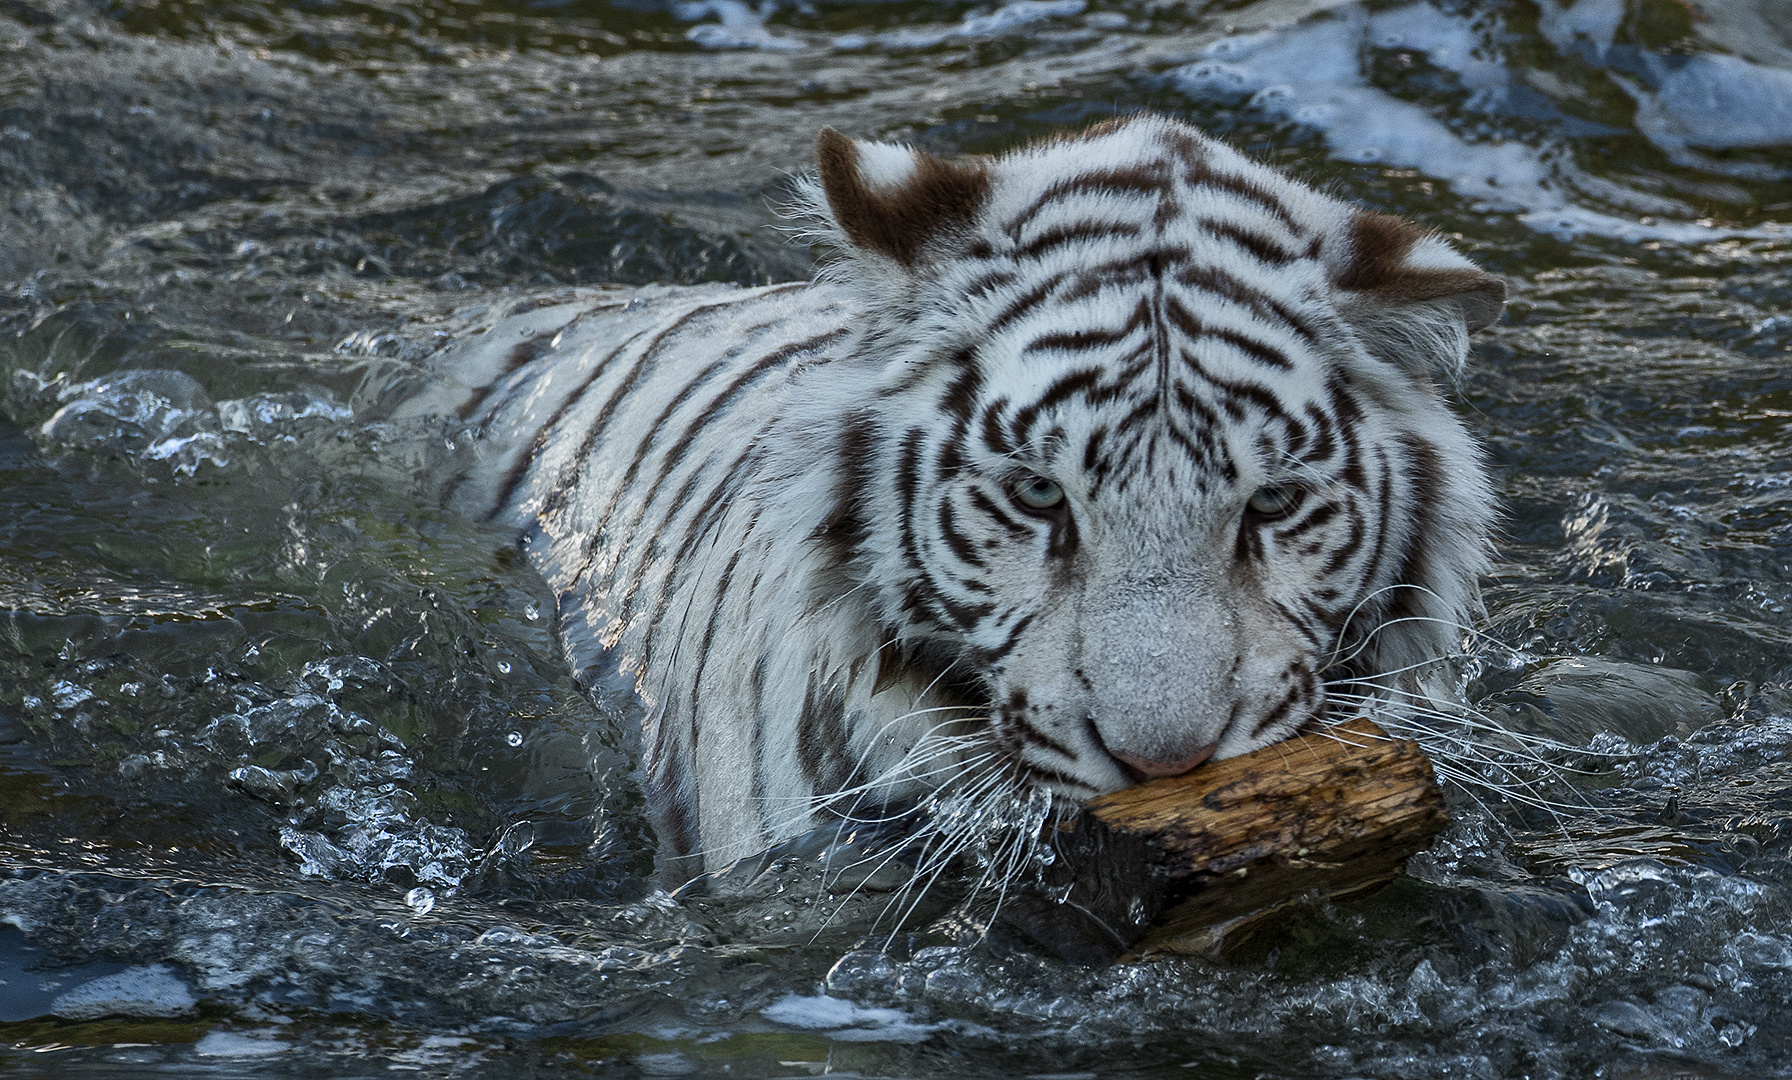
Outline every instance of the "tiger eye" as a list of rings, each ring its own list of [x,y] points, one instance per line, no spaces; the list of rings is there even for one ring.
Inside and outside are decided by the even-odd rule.
[[[1036,511],[1050,510],[1062,504],[1065,497],[1063,489],[1058,483],[1047,478],[1038,476],[1029,476],[1013,483],[1010,489],[1013,499],[1024,508]]]
[[[1300,493],[1296,488],[1284,485],[1271,485],[1258,489],[1248,501],[1248,508],[1254,513],[1265,516],[1279,516],[1287,513],[1297,505]]]

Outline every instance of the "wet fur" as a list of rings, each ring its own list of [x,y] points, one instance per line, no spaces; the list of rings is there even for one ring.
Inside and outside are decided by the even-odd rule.
[[[823,132],[801,211],[838,256],[816,283],[760,289],[651,290],[632,305],[576,304],[506,320],[444,356],[444,383],[410,408],[460,415],[479,438],[480,464],[451,479],[448,502],[519,530],[521,546],[559,593],[561,635],[584,682],[624,679],[647,706],[643,780],[672,877],[714,867],[843,816],[875,817],[931,800],[932,838],[921,878],[979,842],[976,807],[1047,807],[1135,782],[1137,766],[1251,751],[1331,713],[1426,697],[1422,674],[1458,649],[1476,594],[1492,502],[1477,450],[1435,385],[1464,362],[1469,333],[1497,316],[1504,288],[1429,232],[1320,194],[1177,123],[1147,115],[966,163]],[[1014,501],[1014,484],[1037,474],[1063,485],[1062,511],[1034,514]],[[1252,498],[1270,489],[1295,492],[1294,510],[1266,516]],[[1025,863],[1023,845],[1003,849],[997,864]]]

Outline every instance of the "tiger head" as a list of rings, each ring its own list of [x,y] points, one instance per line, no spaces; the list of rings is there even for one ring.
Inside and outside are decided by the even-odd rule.
[[[1141,115],[983,160],[957,161],[823,131],[810,203],[844,256],[828,273],[856,292],[865,317],[853,358],[863,377],[838,429],[857,587],[869,589],[887,634],[988,698],[988,734],[1021,771],[1052,790],[1082,798],[1274,743],[1322,714],[1342,681],[1395,686],[1405,674],[1456,649],[1485,558],[1493,502],[1478,450],[1436,387],[1465,360],[1469,333],[1498,317],[1505,287],[1425,229],[1324,196],[1173,120]]]

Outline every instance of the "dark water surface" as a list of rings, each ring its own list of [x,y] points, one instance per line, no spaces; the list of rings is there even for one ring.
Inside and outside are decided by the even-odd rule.
[[[1792,7],[1775,0],[1506,0],[945,3],[371,0],[0,2],[0,1074],[79,1076],[531,1075],[572,1070],[619,1076],[1755,1077],[1792,1074]],[[942,929],[867,937],[879,900],[837,917],[800,851],[728,899],[659,893],[630,775],[630,703],[581,697],[557,657],[546,590],[504,542],[417,499],[411,474],[428,451],[370,417],[441,342],[515,307],[575,288],[802,278],[810,257],[772,231],[772,205],[821,126],[975,152],[1143,105],[1186,116],[1298,174],[1447,231],[1515,286],[1507,318],[1483,338],[1462,387],[1465,415],[1489,445],[1507,517],[1467,691],[1498,722],[1588,750],[1557,761],[1587,772],[1547,789],[1554,813],[1478,791],[1456,795],[1456,823],[1405,881],[1364,902],[1306,905],[1209,957],[1088,970]]]

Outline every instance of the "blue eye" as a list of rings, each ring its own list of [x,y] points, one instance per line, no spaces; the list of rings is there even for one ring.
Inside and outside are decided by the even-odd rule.
[[[1298,505],[1301,493],[1297,488],[1283,485],[1271,485],[1258,489],[1248,501],[1248,507],[1251,512],[1266,517],[1275,517],[1285,515]]]
[[[1065,494],[1062,487],[1057,482],[1036,475],[1020,479],[1010,486],[1011,498],[1023,508],[1034,511],[1043,511],[1053,509],[1064,502]]]

